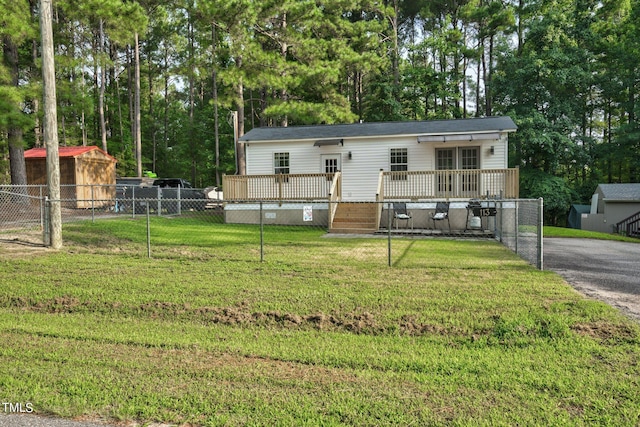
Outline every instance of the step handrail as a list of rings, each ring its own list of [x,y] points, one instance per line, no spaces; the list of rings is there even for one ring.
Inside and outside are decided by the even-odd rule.
[[[637,232],[640,227],[640,211],[624,219],[616,224],[616,233],[620,234],[624,231],[628,237],[631,235],[632,229],[634,229],[634,225]]]

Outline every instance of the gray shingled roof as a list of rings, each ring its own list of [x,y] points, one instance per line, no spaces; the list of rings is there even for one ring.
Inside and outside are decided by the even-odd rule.
[[[378,122],[350,124],[303,126],[279,127],[262,127],[253,129],[239,139],[243,142],[270,141],[320,139],[349,138],[402,135],[407,136],[430,135],[441,135],[461,133],[477,133],[503,131],[515,131],[517,127],[510,117],[494,117],[463,119],[423,121],[391,122]]]
[[[640,183],[629,183],[625,184],[599,184],[599,187],[603,195],[603,199],[610,201],[640,201]]]

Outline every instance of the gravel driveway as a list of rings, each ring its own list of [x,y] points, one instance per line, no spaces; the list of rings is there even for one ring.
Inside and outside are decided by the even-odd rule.
[[[570,284],[581,293],[590,297],[603,301],[620,310],[629,316],[640,321],[640,244],[589,239],[559,238],[544,238],[544,269],[557,272]]]

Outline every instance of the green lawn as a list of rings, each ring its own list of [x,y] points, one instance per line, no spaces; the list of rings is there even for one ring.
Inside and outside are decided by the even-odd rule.
[[[558,237],[579,238],[583,238],[618,241],[636,243],[640,243],[640,239],[626,236],[618,234],[597,232],[584,230],[580,230],[568,228],[545,226],[543,232],[545,237]]]
[[[580,296],[553,273],[538,271],[494,241],[393,239],[393,267],[387,267],[387,239],[328,239],[320,229],[265,228],[265,262],[260,262],[258,227],[206,223],[196,219],[152,219],[153,258],[147,259],[145,221],[117,220],[66,225],[64,250],[27,256],[0,252],[0,365],[0,396],[7,402],[30,402],[36,412],[60,416],[197,425],[637,425],[640,420],[640,326],[606,305]]]

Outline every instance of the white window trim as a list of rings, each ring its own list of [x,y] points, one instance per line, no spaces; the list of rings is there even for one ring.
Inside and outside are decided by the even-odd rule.
[[[462,165],[461,152],[462,149],[475,149],[477,153],[477,158],[478,162],[477,169],[482,169],[482,146],[454,146],[452,147],[436,147],[434,151],[434,165],[436,168],[436,170],[444,170],[442,169],[437,169],[438,165],[438,156],[437,152],[440,150],[454,150],[454,161],[453,170],[460,170]]]
[[[400,172],[409,171],[409,151],[407,147],[394,147],[389,149],[389,154],[388,158],[389,164],[389,171],[393,171],[393,166],[400,165],[404,165],[406,166],[406,170],[402,171],[397,171]],[[393,150],[404,150],[404,151],[406,155],[406,163],[394,163],[392,162],[393,154],[392,155]]]
[[[274,174],[278,175],[279,174],[289,174],[291,169],[291,162],[290,153],[288,152],[274,152],[272,157],[273,161],[273,168]],[[286,166],[282,166],[278,163],[276,156],[278,155],[286,155],[286,161],[287,165]],[[287,171],[288,172],[276,172],[280,169],[285,169],[286,167]]]

